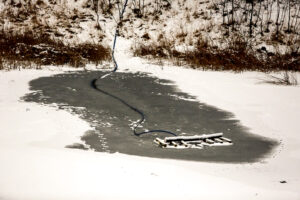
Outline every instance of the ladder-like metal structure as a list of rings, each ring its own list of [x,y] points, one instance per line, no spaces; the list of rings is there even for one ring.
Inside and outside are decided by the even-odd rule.
[[[196,148],[201,149],[206,146],[225,146],[232,145],[233,143],[230,139],[223,137],[223,133],[216,133],[212,134],[207,134],[191,136],[183,136],[167,137],[163,139],[157,138],[153,141],[160,147],[165,148],[181,148],[179,149],[188,148]]]

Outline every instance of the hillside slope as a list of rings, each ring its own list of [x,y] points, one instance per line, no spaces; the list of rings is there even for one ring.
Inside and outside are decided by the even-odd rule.
[[[0,5],[0,14],[1,18],[0,29],[3,34],[12,35],[24,35],[31,33],[39,37],[45,35],[55,41],[60,41],[67,45],[75,46],[82,43],[99,44],[108,47],[112,40],[115,28],[119,27],[119,35],[132,41],[133,52],[138,56],[150,55],[158,57],[180,58],[192,65],[227,65],[222,62],[214,63],[193,58],[196,57],[209,57],[217,53],[219,57],[224,57],[223,52],[229,49],[228,53],[233,55],[229,62],[237,63],[234,65],[244,65],[238,60],[246,60],[249,56],[254,58],[247,63],[256,63],[255,69],[273,60],[275,66],[270,70],[284,69],[300,70],[298,66],[299,62],[300,41],[299,37],[300,21],[300,2],[292,0],[275,2],[271,0],[260,1],[230,0],[199,1],[193,0],[182,1],[178,0],[143,1],[129,0],[123,20],[119,19],[124,1],[89,0],[36,0],[32,1],[20,0],[5,0]],[[185,53],[191,51],[198,51],[191,59],[189,54]],[[243,57],[237,58],[241,51],[244,55]],[[226,69],[226,67],[218,67],[215,69]],[[212,56],[209,60],[214,60],[216,56]],[[286,63],[281,63],[280,60],[286,60]],[[196,62],[188,62],[194,59]],[[233,50],[238,53],[232,54]]]

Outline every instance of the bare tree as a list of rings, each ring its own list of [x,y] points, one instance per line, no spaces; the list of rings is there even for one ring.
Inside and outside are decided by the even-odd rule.
[[[145,2],[144,0],[140,1],[142,0],[132,0],[133,6],[134,6],[133,11],[137,17],[143,17],[144,13],[145,6]]]
[[[249,3],[250,1],[251,6],[250,19],[249,30],[249,34],[251,38],[252,35],[252,28],[253,18],[254,4],[254,0],[248,0]]]
[[[271,24],[271,20],[273,7],[273,0],[267,0],[267,11],[268,15],[267,22],[267,28],[266,29],[268,33],[269,31],[269,25]]]
[[[291,32],[290,27],[290,15],[291,10],[291,6],[290,2],[291,4],[290,0],[288,0],[288,27],[287,31],[290,32]]]
[[[99,0],[93,0],[93,7],[95,11],[97,17],[96,22],[97,20],[97,27],[96,25],[97,29],[101,29],[99,21],[99,8],[98,10],[99,6],[98,8],[99,4]]]
[[[260,18],[261,11],[262,5],[262,1],[264,0],[259,0],[259,9],[257,13],[257,17],[255,23],[254,22],[255,26],[256,26],[258,22],[258,21]],[[262,13],[262,19],[264,14],[265,13]]]
[[[277,0],[277,10],[276,25],[276,37],[278,37],[279,31],[279,23],[280,9],[280,4],[279,0]]]
[[[281,15],[281,19],[279,23],[280,23],[280,29],[281,31],[284,25],[284,22],[286,17],[286,13],[288,6],[287,1],[284,5],[283,9],[281,10],[283,10]]]
[[[223,23],[221,24],[225,25],[225,12],[226,4],[226,0],[223,0],[222,3],[222,9]]]
[[[263,32],[263,27],[264,17],[264,13],[262,13],[261,17],[260,30],[260,34],[263,35],[264,35]]]
[[[232,3],[231,7],[232,5],[232,17],[231,21],[232,25],[232,31],[234,31],[234,22],[235,24],[234,19],[234,0],[231,0],[231,5]]]
[[[294,30],[294,32],[296,32],[298,24],[298,17],[300,16],[298,16],[300,12],[300,4],[298,4],[298,8],[294,17],[295,21],[294,26],[293,24]]]

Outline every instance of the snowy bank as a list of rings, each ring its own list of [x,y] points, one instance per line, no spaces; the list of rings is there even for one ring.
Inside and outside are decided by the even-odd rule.
[[[253,72],[249,73],[237,74],[225,72],[206,72],[174,67],[164,67],[147,64],[143,59],[129,57],[122,48],[129,46],[121,39],[117,57],[122,71],[137,71],[148,72],[155,76],[174,81],[180,90],[197,96],[200,101],[233,112],[242,124],[250,128],[254,133],[280,141],[281,145],[277,147],[272,155],[258,163],[246,164],[232,164],[192,162],[146,158],[117,154],[98,153],[64,148],[64,146],[79,141],[79,137],[86,131],[90,129],[89,125],[78,117],[52,107],[22,102],[18,99],[29,92],[28,81],[43,76],[49,76],[60,72],[48,70],[0,71],[0,122],[1,126],[0,141],[0,199],[135,199],[197,199],[201,198],[214,199],[299,199],[300,195],[299,191],[300,177],[298,170],[300,166],[300,140],[297,136],[300,129],[298,123],[300,116],[300,87],[293,87],[277,86],[259,83],[259,79],[263,74]],[[279,181],[286,181],[285,185]]]

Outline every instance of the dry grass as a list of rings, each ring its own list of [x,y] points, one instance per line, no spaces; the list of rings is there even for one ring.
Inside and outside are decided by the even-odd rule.
[[[110,50],[106,48],[99,44],[82,44],[74,46],[68,46],[61,42],[51,39],[48,35],[44,34],[35,34],[31,32],[27,32],[19,35],[17,34],[8,34],[4,32],[0,32],[0,69],[6,68],[29,67],[39,67],[42,65],[68,65],[74,67],[78,67],[83,66],[88,63],[93,63],[98,64],[105,60],[110,59]]]
[[[140,43],[133,48],[135,56],[145,56],[158,59],[167,59],[173,61],[175,64],[184,62],[193,68],[200,68],[204,70],[229,70],[238,72],[247,70],[254,71],[262,71],[266,72],[283,70],[290,71],[300,71],[300,52],[291,50],[285,53],[286,54],[260,52],[253,50],[251,45],[241,35],[235,35],[227,40],[227,47],[222,49],[211,45],[200,37],[192,50],[181,52],[177,51],[174,47],[174,41],[171,41],[165,38],[161,39],[156,43],[151,43],[147,45]]]
[[[283,85],[290,86],[290,85],[294,86],[298,85],[297,75],[296,74],[292,72],[284,71],[277,75],[266,75],[266,78],[260,80],[264,83],[266,83],[278,85]]]

